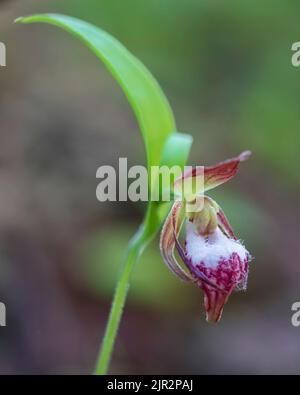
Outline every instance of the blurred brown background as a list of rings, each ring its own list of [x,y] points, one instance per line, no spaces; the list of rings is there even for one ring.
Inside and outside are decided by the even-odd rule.
[[[58,12],[76,16],[96,24],[114,35],[142,60],[159,80],[173,107],[180,131],[191,133],[195,138],[189,164],[211,164],[250,148],[253,152],[252,160],[243,165],[237,178],[214,191],[213,195],[226,212],[238,234],[255,257],[251,265],[248,292],[236,294],[230,299],[220,325],[206,325],[201,291],[178,281],[164,265],[159,253],[157,239],[148,249],[136,268],[110,372],[134,374],[267,373],[300,373],[300,329],[291,325],[291,304],[300,300],[299,187],[298,161],[300,143],[299,128],[300,70],[291,65],[291,44],[300,40],[299,1],[230,0],[226,2],[201,0],[112,0],[66,1],[8,0],[0,2],[0,40],[7,45],[7,67],[0,69],[0,299],[7,307],[7,328],[0,328],[0,373],[90,373],[93,368],[106,321],[112,294],[125,246],[142,218],[144,207],[133,203],[99,203],[96,199],[96,169],[102,165],[117,165],[119,157],[128,157],[130,165],[145,163],[143,146],[133,114],[120,89],[98,60],[78,41],[59,30],[45,25],[13,25],[12,20],[21,15],[42,12]]]

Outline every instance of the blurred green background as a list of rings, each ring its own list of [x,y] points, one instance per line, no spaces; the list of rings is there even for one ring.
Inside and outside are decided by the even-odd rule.
[[[117,166],[119,157],[127,157],[131,165],[145,163],[143,146],[133,114],[120,89],[98,60],[78,41],[55,28],[43,25],[13,25],[12,20],[21,15],[42,12],[59,12],[82,18],[99,26],[115,36],[146,64],[160,82],[174,110],[179,130],[193,134],[194,142],[189,164],[212,164],[250,148],[253,152],[252,160],[243,165],[237,178],[215,190],[212,195],[223,208],[237,233],[255,257],[252,262],[247,293],[234,294],[226,307],[222,321],[216,327],[206,324],[201,291],[195,287],[183,284],[168,271],[160,257],[157,240],[150,246],[136,268],[110,372],[127,374],[300,373],[300,330],[291,325],[291,304],[300,300],[299,188],[298,162],[300,142],[299,126],[300,70],[291,65],[291,44],[300,40],[300,3],[296,0],[277,1],[239,0],[218,1],[210,0],[56,0],[0,0],[0,40],[7,45],[7,67],[0,69],[0,299],[7,307],[7,328],[0,328],[0,373],[88,373],[92,371],[105,325],[112,295],[126,244],[141,220],[144,206],[131,203],[99,203],[96,199],[96,169],[103,164]]]

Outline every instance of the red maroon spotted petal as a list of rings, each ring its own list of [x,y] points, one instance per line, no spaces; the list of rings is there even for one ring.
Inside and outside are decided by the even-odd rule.
[[[219,207],[217,212],[218,224],[219,226],[226,235],[230,238],[237,240],[237,239],[231,226],[225,214],[221,208]]]
[[[212,323],[217,322],[220,320],[224,306],[227,302],[230,295],[234,289],[244,289],[246,288],[248,273],[248,257],[242,261],[236,253],[233,253],[229,259],[230,260],[221,259],[216,269],[206,269],[204,264],[200,264],[197,268],[201,273],[203,271],[208,278],[222,290],[213,287],[200,279],[198,282],[199,287],[202,288],[205,294],[204,299],[204,304],[207,316],[207,321]]]
[[[186,246],[186,264],[193,275],[198,278],[197,284],[205,292],[204,303],[207,315],[207,322],[218,322],[221,317],[223,309],[230,295],[234,289],[246,289],[248,274],[248,264],[250,256],[248,252],[240,242],[227,236],[218,228],[214,234],[205,237],[197,234],[193,225],[189,223],[187,227]],[[204,275],[208,281],[203,280]]]
[[[193,277],[183,269],[179,263],[174,255],[174,250],[177,239],[177,235],[179,234],[183,221],[181,214],[182,206],[182,202],[176,201],[173,205],[171,210],[167,218],[162,230],[160,240],[160,248],[163,259],[166,264],[172,272],[178,276],[181,280],[186,281],[194,281]]]
[[[220,163],[214,166],[206,167],[204,169],[204,182],[206,191],[211,189],[226,182],[235,176],[237,172],[240,162],[247,160],[251,155],[251,151],[244,151],[238,156]]]
[[[237,172],[240,162],[247,160],[251,155],[251,151],[244,151],[238,156],[219,163],[219,164],[212,166],[204,166],[204,191],[206,191],[216,187],[226,182],[235,176]],[[203,172],[203,167],[196,167],[186,171],[175,181],[175,185],[179,184],[183,180],[192,177],[196,177],[200,175],[199,172]]]

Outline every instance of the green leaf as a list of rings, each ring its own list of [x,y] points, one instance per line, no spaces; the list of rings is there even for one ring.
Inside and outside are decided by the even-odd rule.
[[[176,129],[174,117],[168,101],[157,82],[147,68],[118,41],[106,32],[86,22],[72,17],[56,14],[41,14],[18,18],[15,22],[28,23],[33,23],[37,22],[48,23],[59,27],[71,33],[85,43],[105,65],[112,75],[121,86],[137,118],[144,141],[147,158],[148,169],[152,166],[160,165],[162,159],[170,166],[177,165],[184,166],[189,153],[191,142],[191,136],[175,133]],[[162,219],[166,213],[160,205],[149,202],[146,218],[146,227],[149,240],[159,228]]]
[[[41,14],[17,19],[17,22],[27,23],[38,22],[48,23],[62,28],[76,36],[86,44],[104,64],[122,88],[129,101],[136,116],[144,139],[148,161],[148,165],[158,165],[161,153],[166,137],[176,129],[175,122],[170,106],[157,82],[143,64],[134,56],[118,41],[113,37],[104,31],[86,22],[67,16],[52,14]]]

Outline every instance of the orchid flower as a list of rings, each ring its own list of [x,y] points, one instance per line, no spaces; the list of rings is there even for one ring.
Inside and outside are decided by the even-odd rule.
[[[176,200],[172,207],[163,227],[161,235],[160,245],[162,256],[169,269],[175,273],[182,281],[195,282],[204,292],[204,305],[208,322],[219,322],[224,306],[233,290],[245,290],[247,285],[248,267],[251,257],[249,253],[241,242],[236,237],[223,211],[215,201],[206,195],[200,193],[194,196],[195,200],[202,199],[202,209],[191,212],[187,212],[186,208],[187,200]],[[248,150],[238,156],[210,167],[203,167],[204,192],[223,184],[235,176],[241,161],[245,161],[251,154]],[[198,176],[198,168],[183,173],[174,183],[174,187],[185,180],[192,180]],[[179,234],[185,222],[185,242],[183,246],[179,240]],[[179,264],[174,254],[175,248],[186,269]]]

